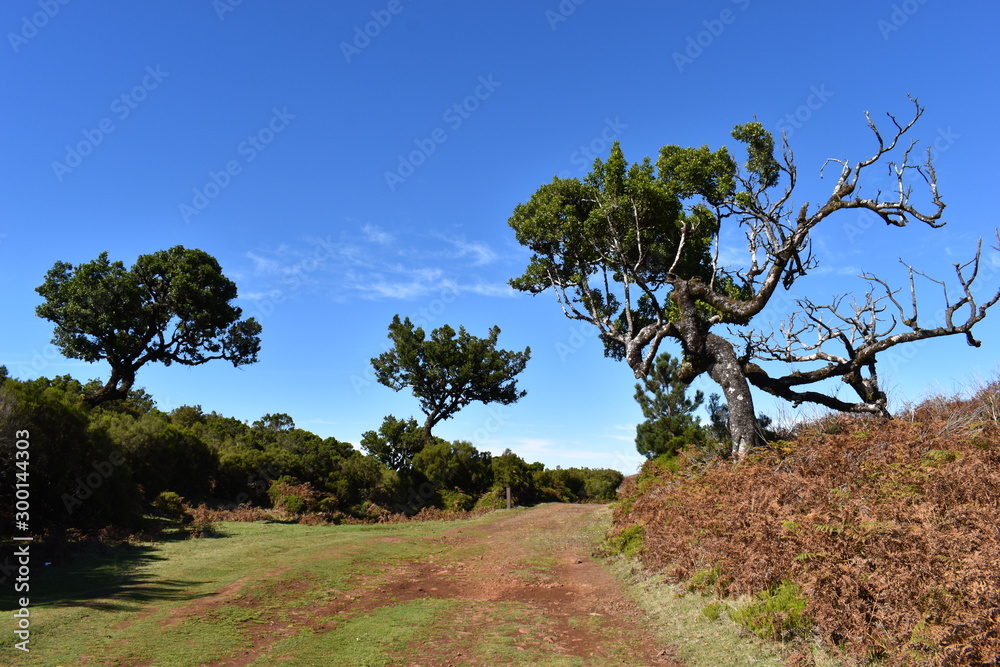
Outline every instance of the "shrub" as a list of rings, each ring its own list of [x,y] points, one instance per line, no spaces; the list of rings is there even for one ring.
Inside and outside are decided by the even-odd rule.
[[[300,515],[318,511],[320,507],[320,494],[308,483],[299,483],[294,478],[282,477],[271,484],[268,493],[274,508],[295,515]]]
[[[611,555],[623,555],[629,557],[636,557],[642,549],[643,545],[644,528],[642,525],[634,524],[624,528],[616,535],[610,536],[606,541],[606,551]]]
[[[691,592],[703,593],[707,593],[714,590],[720,582],[722,572],[720,567],[717,565],[710,568],[703,569],[696,572],[692,575],[687,583],[687,590]]]
[[[468,511],[473,509],[477,502],[474,497],[458,490],[450,490],[444,489],[439,492],[442,508],[449,511]]]
[[[217,537],[221,535],[218,531],[213,520],[214,516],[214,512],[205,505],[202,504],[197,507],[184,506],[185,511],[192,516],[192,521],[188,524],[187,529],[190,537],[197,538]]]
[[[501,489],[492,489],[481,496],[476,502],[474,506],[474,511],[506,509],[506,498],[505,491]]]
[[[715,621],[719,619],[723,611],[729,608],[725,603],[717,601],[709,604],[701,610],[702,615],[710,620]]]
[[[989,663],[1000,651],[996,609],[1000,609],[1000,532],[995,528],[1000,509],[1000,430],[995,386],[969,399],[933,399],[910,410],[910,419],[886,420],[838,415],[799,427],[799,437],[760,448],[739,463],[690,460],[670,470],[650,460],[636,479],[628,481],[613,518],[618,528],[643,524],[643,546],[639,554],[645,565],[692,589],[735,595],[758,595],[752,605],[737,614],[752,633],[787,638],[808,625],[801,591],[807,591],[812,635],[857,661],[880,655],[889,663],[946,667]]]
[[[165,513],[172,515],[179,516],[184,513],[184,499],[176,493],[171,491],[163,491],[156,497],[152,503],[153,507]]]
[[[760,638],[775,641],[784,641],[795,636],[802,636],[811,628],[812,620],[805,612],[808,601],[802,594],[801,587],[790,581],[786,581],[758,594],[756,600],[729,611],[729,616],[732,620]]]
[[[0,478],[13,481],[17,470],[15,452],[17,433],[27,431],[30,444],[31,513],[45,518],[46,527],[54,533],[71,528],[96,529],[111,525],[126,528],[137,527],[141,508],[139,492],[126,457],[104,428],[94,423],[67,375],[50,380],[42,378],[28,382],[6,379],[0,388]],[[0,487],[0,527],[14,520],[14,483],[6,483]]]

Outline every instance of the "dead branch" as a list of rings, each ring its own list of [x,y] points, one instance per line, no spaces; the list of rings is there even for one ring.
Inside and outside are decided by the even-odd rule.
[[[870,273],[862,273],[860,277],[868,281],[870,288],[861,301],[840,296],[827,305],[818,305],[806,299],[797,301],[798,308],[779,327],[766,334],[751,332],[738,334],[744,341],[744,362],[749,380],[761,389],[796,403],[812,401],[841,411],[883,413],[885,408],[885,397],[878,385],[875,367],[877,355],[897,345],[951,335],[965,335],[969,345],[978,347],[981,343],[972,336],[972,328],[985,317],[988,309],[1000,301],[1000,290],[981,303],[977,301],[974,286],[979,275],[982,247],[981,241],[974,257],[964,264],[954,264],[958,284],[949,285],[909,266],[910,298],[905,307],[898,297],[902,289],[892,289],[887,282]],[[942,287],[944,305],[938,321],[929,324],[920,322],[916,283],[918,277]],[[801,392],[794,388],[840,376],[855,390],[862,402],[853,404],[810,392]],[[794,363],[826,362],[823,366],[806,371],[797,371],[785,377],[773,378],[749,360]]]

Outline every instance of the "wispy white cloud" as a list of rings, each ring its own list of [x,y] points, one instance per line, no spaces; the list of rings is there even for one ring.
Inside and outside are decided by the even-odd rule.
[[[240,293],[240,298],[252,301],[266,301],[273,300],[281,296],[282,292],[276,289],[260,292],[252,292]]]
[[[362,231],[368,241],[382,245],[384,245],[394,242],[394,237],[390,234],[384,231],[376,225],[367,224],[362,227]]]
[[[361,288],[365,293],[364,295],[370,298],[388,298],[406,300],[426,295],[430,292],[430,287],[423,283],[418,282],[400,283],[377,282],[369,285],[365,288]]]
[[[751,258],[745,243],[739,245],[735,242],[730,242],[720,243],[717,264],[720,267],[740,267],[748,265]]]
[[[254,273],[268,275],[275,275],[280,273],[281,265],[277,260],[271,258],[265,257],[251,251],[247,251],[246,256],[252,261]]]
[[[497,253],[485,244],[476,242],[469,242],[462,238],[454,238],[446,236],[442,234],[435,234],[434,237],[450,245],[454,249],[443,253],[447,256],[458,259],[472,258],[472,266],[482,266],[493,263],[498,257]]]
[[[509,286],[484,273],[479,276],[477,269],[494,263],[499,256],[487,244],[431,233],[435,247],[427,248],[428,234],[413,239],[400,238],[371,223],[356,228],[353,233],[345,232],[335,241],[329,236],[295,244],[284,243],[272,249],[251,251],[245,254],[250,266],[246,271],[254,280],[244,297],[252,301],[273,300],[304,287],[322,288],[329,298],[345,301],[351,298],[413,300],[448,291],[453,294],[470,294],[493,298],[508,298],[518,295]]]
[[[555,446],[555,440],[548,438],[519,438],[514,441],[525,448],[541,451],[548,450]]]
[[[809,272],[815,276],[827,275],[842,276],[857,277],[863,271],[855,266],[837,266],[821,264]]]
[[[605,459],[609,455],[605,452],[589,450],[579,446],[583,443],[561,440],[557,444],[555,440],[548,438],[522,437],[510,439],[491,439],[476,443],[477,448],[489,451],[495,455],[499,455],[508,448],[530,463],[535,460],[546,459],[550,460],[557,459],[572,461],[590,462]]]
[[[499,284],[478,283],[466,286],[460,285],[456,286],[458,291],[473,293],[483,296],[496,297],[514,297],[519,294],[507,284]]]

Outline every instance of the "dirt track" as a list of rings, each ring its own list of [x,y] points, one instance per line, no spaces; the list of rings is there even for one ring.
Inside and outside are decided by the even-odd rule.
[[[364,596],[365,607],[422,598],[447,598],[477,602],[515,603],[537,613],[538,625],[519,629],[518,649],[538,654],[582,658],[586,664],[681,665],[671,654],[670,647],[664,646],[642,629],[643,617],[635,605],[624,597],[617,581],[591,555],[593,544],[587,529],[598,513],[608,511],[605,506],[552,504],[525,511],[485,526],[470,527],[460,524],[440,538],[445,547],[429,562],[413,563],[393,573],[390,581]],[[475,638],[488,634],[495,623],[488,605],[474,604],[457,620],[453,639],[443,642],[438,638],[411,648],[418,658],[401,664],[438,665],[483,664],[475,659]]]
[[[395,560],[392,567],[355,576],[350,590],[340,590],[331,600],[299,606],[294,603],[309,586],[309,581],[289,582],[266,598],[241,594],[243,580],[173,611],[162,623],[165,627],[183,618],[204,618],[222,606],[233,605],[250,609],[259,621],[244,625],[246,648],[231,658],[208,663],[214,667],[255,665],[273,659],[295,665],[293,656],[274,658],[276,643],[304,632],[317,636],[343,634],[351,620],[376,615],[392,607],[425,601],[445,601],[444,610],[418,638],[394,653],[388,664],[404,667],[415,666],[523,664],[584,665],[657,665],[684,667],[673,655],[673,650],[644,629],[644,614],[624,596],[619,584],[593,555],[596,523],[609,511],[608,506],[551,504],[525,510],[491,515],[486,523],[460,521],[435,537],[417,538],[421,552],[431,554],[420,560]],[[388,535],[374,539],[385,544],[411,542],[413,538]],[[328,654],[326,664],[350,664],[347,656]],[[282,572],[270,572],[264,579]]]

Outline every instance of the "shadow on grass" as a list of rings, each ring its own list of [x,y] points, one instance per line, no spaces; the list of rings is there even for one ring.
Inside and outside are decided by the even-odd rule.
[[[18,597],[29,597],[31,605],[78,606],[114,610],[134,610],[146,603],[158,601],[183,601],[205,596],[206,592],[193,592],[206,581],[161,579],[149,572],[147,567],[155,562],[167,560],[156,546],[126,544],[102,548],[100,552],[90,551],[78,552],[58,563],[47,564],[42,556],[34,557],[30,560],[29,591],[15,592],[13,598],[4,595],[0,602],[0,611],[9,611],[19,608]],[[14,588],[16,573],[7,577],[9,585]]]

